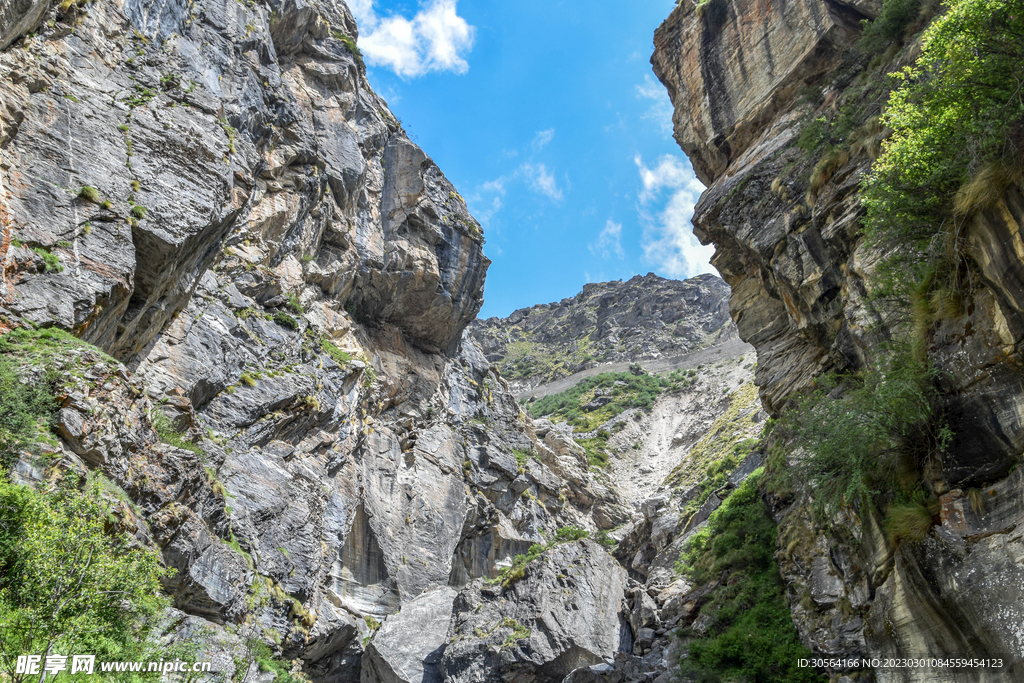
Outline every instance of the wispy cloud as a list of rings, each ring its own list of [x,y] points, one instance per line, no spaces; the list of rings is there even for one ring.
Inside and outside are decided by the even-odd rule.
[[[469,67],[465,57],[473,46],[475,29],[456,13],[457,0],[430,0],[410,19],[398,15],[378,16],[374,0],[350,0],[349,5],[364,32],[359,39],[359,46],[369,64],[389,68],[401,77],[416,77],[432,71],[452,71],[465,74]]]
[[[648,73],[643,84],[637,86],[637,95],[639,99],[650,101],[648,109],[641,117],[646,120],[651,120],[657,123],[663,132],[671,133],[673,129],[672,115],[674,110],[665,88]]]
[[[477,187],[475,192],[465,199],[470,206],[474,216],[486,227],[497,212],[504,206],[503,199],[506,193],[507,178],[503,176],[494,180],[486,182]]]
[[[622,225],[609,220],[601,231],[596,242],[589,245],[589,249],[592,253],[605,259],[609,259],[613,255],[619,259],[623,259],[625,254],[621,244],[621,235]]]
[[[642,241],[645,260],[654,264],[668,276],[682,278],[713,271],[709,262],[715,248],[701,245],[692,232],[692,219],[694,206],[705,188],[697,179],[692,170],[681,158],[671,155],[662,156],[653,168],[647,167],[639,155],[634,158],[639,171],[642,189],[639,195],[639,207],[641,222],[644,227]]]
[[[549,172],[545,164],[538,164],[536,165],[527,163],[520,166],[520,172],[525,176],[533,190],[548,197],[553,200],[558,201],[563,198],[562,190],[558,187],[556,179],[551,172]]]
[[[554,128],[537,132],[531,144],[534,151],[539,151],[552,141],[555,135],[555,130]]]

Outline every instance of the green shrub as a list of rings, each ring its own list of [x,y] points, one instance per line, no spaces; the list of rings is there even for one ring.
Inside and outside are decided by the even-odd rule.
[[[65,269],[59,260],[59,257],[42,247],[32,247],[31,251],[42,257],[45,265],[45,272],[61,272]]]
[[[586,538],[590,535],[589,531],[573,526],[558,528],[554,538],[556,543],[570,542]]]
[[[918,16],[921,6],[920,0],[883,0],[881,15],[872,21],[863,21],[863,31],[858,45],[862,51],[869,53],[881,52],[888,44],[895,42],[901,42],[908,27]]]
[[[257,385],[257,381],[250,373],[245,372],[241,373],[239,381],[244,385],[248,387],[254,387]]]
[[[604,530],[600,530],[594,537],[595,541],[606,548],[613,549],[617,546],[617,542]]]
[[[52,388],[57,376],[51,371],[40,379],[20,377],[18,362],[5,354],[0,356],[0,474],[9,466],[21,451],[36,451],[41,429],[49,431],[59,406],[53,395]]]
[[[297,678],[291,675],[291,664],[276,658],[272,655],[269,647],[265,643],[259,642],[263,647],[258,649],[256,660],[259,670],[263,672],[272,672],[275,674],[274,683],[303,683],[303,679]]]
[[[173,572],[163,569],[157,551],[139,547],[135,539],[115,528],[108,532],[111,517],[95,483],[81,493],[71,486],[42,492],[11,484],[0,477],[0,669],[7,680],[23,680],[15,671],[17,655],[27,653],[66,655],[87,652],[102,660],[157,659],[157,648],[148,637],[170,601],[160,596],[160,580]],[[143,675],[119,674],[118,681],[149,680]]]
[[[288,293],[286,296],[289,308],[291,308],[293,312],[300,315],[305,312],[304,308],[298,296],[294,293]]]
[[[757,470],[730,496],[710,518],[706,527],[691,539],[676,568],[698,583],[722,579],[711,600],[701,608],[701,615],[710,617],[707,636],[690,641],[688,657],[680,661],[683,677],[704,683],[724,681],[747,681],[751,683],[819,683],[826,679],[812,669],[797,667],[797,660],[811,655],[801,643],[785,600],[785,588],[773,558],[776,540],[776,528],[760,495],[759,487],[763,472]]]
[[[150,413],[150,421],[161,442],[199,454],[203,453],[202,449],[196,444],[186,440],[181,433],[176,430],[168,417],[158,408],[153,408]]]
[[[526,568],[529,564],[539,557],[548,549],[560,544],[576,541],[589,536],[589,532],[574,526],[569,526],[557,530],[553,538],[546,544],[534,544],[530,546],[526,554],[519,554],[514,557],[512,565],[500,571],[499,576],[503,587],[507,588],[524,577]]]
[[[817,153],[820,149],[828,143],[830,137],[829,132],[829,125],[828,121],[825,117],[821,116],[804,125],[801,129],[796,142],[797,146],[809,154]]]
[[[892,131],[871,171],[862,181],[863,202],[867,209],[864,224],[869,241],[893,254],[884,265],[883,278],[896,295],[902,295],[923,277],[922,273],[937,262],[946,262],[943,279],[961,290],[961,271],[957,266],[964,250],[962,231],[967,215],[955,215],[954,206],[958,191],[991,164],[1018,169],[1024,159],[1019,133],[1024,113],[1024,102],[1019,96],[1018,83],[1024,80],[1024,0],[949,0],[947,12],[935,20],[923,35],[921,52],[913,67],[907,67],[897,74],[900,86],[891,93],[881,119]],[[973,208],[965,200],[960,209]]]
[[[576,439],[577,443],[583,448],[586,454],[589,465],[598,468],[603,468],[607,466],[610,455],[607,450],[607,437],[592,437],[594,438]]]
[[[952,433],[936,409],[935,372],[912,358],[909,351],[894,352],[880,360],[879,365],[852,376],[829,375],[819,379],[816,390],[809,396],[800,400],[785,413],[781,424],[795,436],[795,443],[807,451],[792,461],[785,472],[779,474],[813,491],[817,513],[829,515],[846,505],[868,504],[876,493],[903,489],[913,494],[919,483],[904,476],[942,452],[951,440]]]
[[[274,322],[282,326],[296,331],[299,327],[298,322],[291,316],[283,312],[276,312],[273,317]]]

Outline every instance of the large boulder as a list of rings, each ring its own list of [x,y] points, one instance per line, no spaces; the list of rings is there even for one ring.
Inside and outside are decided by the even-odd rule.
[[[631,635],[622,615],[627,572],[595,542],[584,540],[555,546],[526,566],[523,578],[505,589],[477,582],[463,590],[456,599],[442,666],[445,680],[454,683],[481,683],[513,680],[524,683],[559,682],[574,669],[594,665],[612,659],[622,643],[631,643]]]
[[[388,617],[367,648],[362,658],[361,683],[441,683],[442,677],[439,666],[452,606],[458,592],[451,588],[443,587],[423,594],[403,605],[401,611]]]

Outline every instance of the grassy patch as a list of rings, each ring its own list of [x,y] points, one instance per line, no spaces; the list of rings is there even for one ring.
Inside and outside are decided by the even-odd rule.
[[[79,191],[77,196],[89,202],[98,203],[99,199],[99,193],[96,188],[89,186],[82,186]]]
[[[511,647],[515,645],[518,640],[531,638],[531,630],[519,624],[515,619],[504,617],[499,623],[497,628],[509,628],[513,630],[503,643],[501,648]]]
[[[288,293],[286,296],[289,308],[298,315],[302,315],[305,311],[304,307],[298,297],[295,293]]]
[[[198,445],[184,439],[182,434],[176,430],[168,417],[157,408],[153,408],[150,415],[151,423],[159,438],[163,442],[176,447],[188,450],[200,456],[204,452]]]
[[[499,578],[503,587],[507,588],[524,577],[526,568],[529,564],[542,555],[546,550],[560,544],[574,541],[589,537],[589,532],[574,526],[558,528],[552,539],[546,544],[532,544],[526,554],[515,555],[512,566],[499,571]]]
[[[565,420],[579,431],[590,431],[630,408],[650,408],[661,393],[680,390],[695,383],[696,372],[692,370],[678,370],[668,375],[636,374],[627,372],[617,373],[602,373],[586,379],[566,391],[539,399],[528,407],[534,418],[549,416],[556,420]],[[607,404],[599,408],[587,409],[583,407],[600,396],[611,399]]]
[[[50,430],[59,406],[54,398],[61,383],[60,372],[66,365],[71,374],[80,376],[87,365],[79,359],[69,365],[69,358],[88,350],[102,361],[115,364],[114,360],[98,349],[77,339],[71,334],[55,328],[34,329],[18,328],[0,337],[0,462],[8,464],[22,451],[37,453],[41,443],[57,444]]]
[[[60,262],[58,256],[54,254],[42,247],[31,247],[31,251],[42,257],[45,265],[45,272],[61,272],[65,269]]]
[[[922,502],[912,501],[913,502],[895,503],[889,507],[885,522],[885,528],[892,542],[897,545],[904,543],[916,543],[924,540],[932,526],[932,513]]]
[[[297,330],[300,324],[291,316],[283,312],[276,312],[273,317],[274,322],[283,327],[293,330]]]

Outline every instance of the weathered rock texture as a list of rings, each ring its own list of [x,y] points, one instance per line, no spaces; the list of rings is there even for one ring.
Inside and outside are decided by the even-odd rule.
[[[316,681],[428,680],[437,667],[453,591],[496,571],[559,527],[574,525],[593,530],[594,505],[618,507],[617,493],[595,480],[579,447],[564,436],[536,430],[464,329],[480,308],[487,265],[479,226],[437,166],[413,143],[369,85],[354,43],[357,28],[345,4],[334,0],[164,3],[107,0],[61,9],[42,3],[0,3],[0,37],[17,40],[0,53],[0,264],[0,332],[31,324],[63,328],[115,357],[85,346],[71,354],[81,381],[60,409],[55,467],[102,471],[142,512],[127,513],[140,541],[154,544],[177,573],[165,586],[190,625],[173,637],[191,639],[210,623],[226,676],[235,669],[227,652],[238,645],[224,634],[243,622],[258,625],[279,656],[298,661]],[[616,619],[622,586],[604,583],[606,591],[578,615],[584,623]],[[14,468],[20,481],[44,481],[43,464],[27,458]],[[614,561],[596,545],[586,555],[610,577]],[[405,640],[403,630],[424,629],[419,617],[438,620],[419,641]],[[617,644],[602,636],[587,652],[609,655]],[[533,455],[523,465],[513,451]]]
[[[517,392],[546,384],[585,369],[608,363],[632,362],[683,355],[736,337],[728,312],[728,287],[721,279],[711,275],[703,275],[683,281],[670,280],[649,274],[624,281],[585,284],[580,294],[556,303],[538,305],[513,312],[508,318],[477,320],[470,327],[471,333],[486,355]]]
[[[879,111],[885,92],[883,75],[911,62],[915,45],[873,61],[853,50],[860,19],[877,16],[880,2],[712,0],[699,9],[683,1],[656,33],[653,65],[675,104],[675,136],[708,188],[695,209],[695,234],[717,248],[712,262],[732,288],[730,307],[741,337],[758,349],[757,381],[765,408],[778,415],[790,395],[805,388],[822,371],[858,368],[875,356],[879,343],[899,332],[899,319],[881,317],[865,304],[878,258],[861,240],[859,182],[881,137],[855,147],[851,136],[836,143],[850,153],[824,183],[810,188],[807,177],[822,151],[809,153],[796,144],[800,131],[817,116],[839,125],[842,115],[858,113],[849,131]],[[872,512],[862,519],[837,520],[831,533],[809,527],[803,506],[779,502],[780,536],[782,571],[790,584],[794,618],[806,642],[820,653],[920,656],[1000,650],[1018,666],[1024,655],[1020,642],[1004,626],[1024,600],[1016,566],[1016,529],[1024,518],[994,505],[978,519],[978,535],[967,541],[947,515],[921,546],[890,547]],[[1021,349],[1024,333],[1020,286],[1021,254],[1010,237],[1024,216],[1020,190],[1012,187],[994,210],[977,215],[968,229],[968,258],[979,283],[959,318],[936,322],[928,331],[929,358],[944,376],[945,416],[957,437],[943,457],[936,487],[954,498],[973,486],[1019,499],[1017,479],[1002,480],[1024,448]],[[879,681],[925,681],[941,674],[924,670],[878,671]],[[941,680],[1008,680],[1006,672],[952,672]]]
[[[486,587],[476,583],[463,590],[455,600],[454,615],[448,635],[450,643],[445,652],[442,665],[446,680],[456,683],[487,683],[511,680],[557,683],[575,669],[599,663],[614,656],[623,640],[629,641],[629,628],[623,619],[623,596],[626,585],[626,572],[597,544],[588,539],[553,547],[526,566],[524,578],[504,589],[500,586]]]

